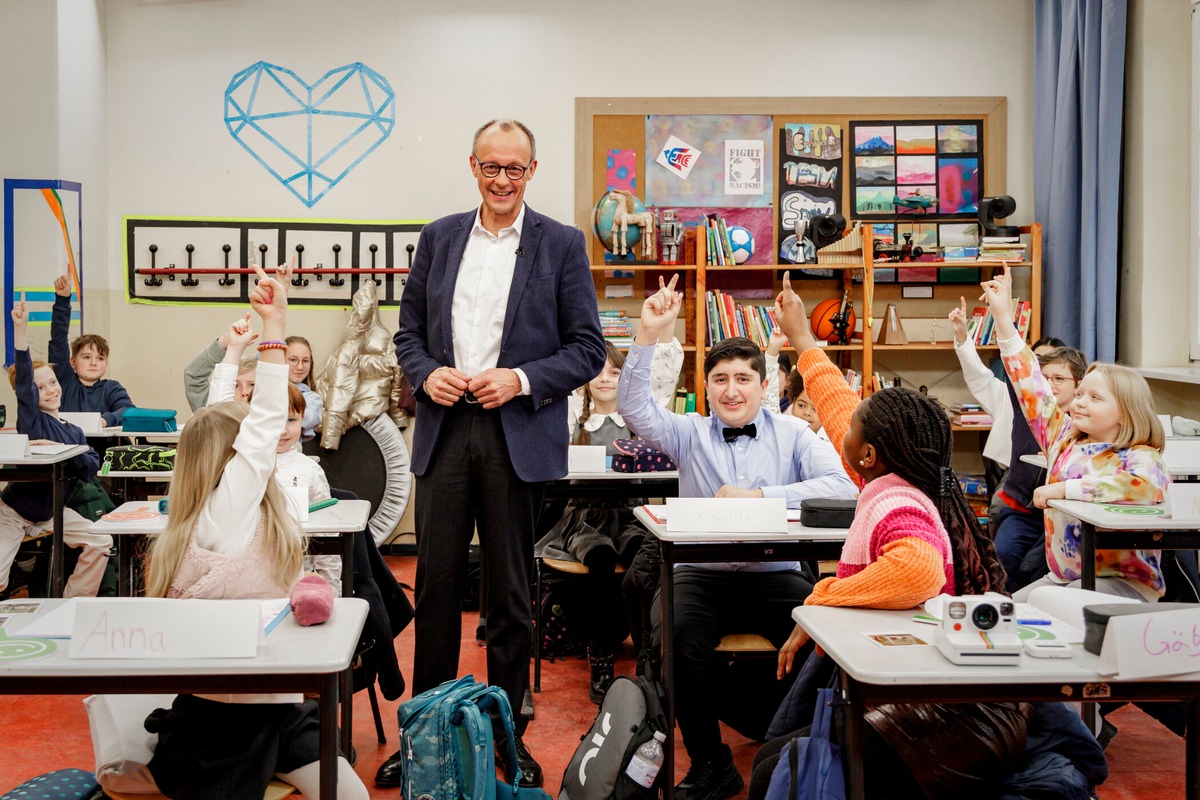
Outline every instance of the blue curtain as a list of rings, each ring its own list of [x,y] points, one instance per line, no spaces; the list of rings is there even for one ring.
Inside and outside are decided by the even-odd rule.
[[[1127,0],[1035,0],[1034,129],[1035,213],[1043,225],[1043,331],[1083,350],[1092,360],[1115,361],[1116,354],[1119,202]]]

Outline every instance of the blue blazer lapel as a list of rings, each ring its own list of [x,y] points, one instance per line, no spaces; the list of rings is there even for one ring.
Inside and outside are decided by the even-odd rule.
[[[450,243],[442,278],[442,300],[441,315],[445,351],[452,365],[457,366],[454,362],[454,353],[452,323],[452,307],[457,276],[475,219],[476,213],[469,213],[464,216]]]
[[[502,347],[506,347],[516,318],[516,311],[532,273],[542,235],[540,216],[526,206],[525,219],[519,249],[522,254],[517,256],[506,309],[502,339]]]

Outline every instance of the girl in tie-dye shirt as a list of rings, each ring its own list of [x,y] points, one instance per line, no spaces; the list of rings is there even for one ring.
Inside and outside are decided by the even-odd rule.
[[[995,320],[1002,359],[1034,436],[1043,448],[1049,464],[1047,483],[1034,492],[1034,504],[1046,510],[1046,555],[1051,574],[1046,580],[1063,585],[1081,580],[1081,521],[1047,505],[1053,498],[1124,504],[1154,504],[1163,502],[1170,479],[1161,455],[1166,435],[1154,412],[1150,389],[1142,377],[1124,366],[1095,362],[1078,385],[1069,415],[1060,410],[1031,350],[1020,338],[1012,322],[1010,278],[1006,273],[982,284]],[[1097,589],[1154,602],[1165,590],[1159,550],[1096,550]],[[1020,601],[1040,582],[1036,582],[1015,596]]]

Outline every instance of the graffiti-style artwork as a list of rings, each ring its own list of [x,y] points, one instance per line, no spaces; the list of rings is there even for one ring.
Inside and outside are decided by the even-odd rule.
[[[788,156],[802,157],[828,161],[840,161],[842,154],[842,131],[840,126],[825,124],[789,124],[784,127],[787,134],[780,151]]]
[[[779,224],[777,258],[780,263],[798,263],[811,248],[798,239],[795,233],[798,222],[808,220],[817,215],[827,215],[839,212],[842,194],[841,183],[841,131],[840,126],[814,124],[789,124],[780,130],[780,143],[779,206]]]
[[[231,136],[267,171],[306,206],[311,208],[389,137],[395,123],[395,95],[386,77],[358,62],[330,70],[314,83],[308,84],[290,69],[261,61],[237,73],[226,88],[224,120]]]

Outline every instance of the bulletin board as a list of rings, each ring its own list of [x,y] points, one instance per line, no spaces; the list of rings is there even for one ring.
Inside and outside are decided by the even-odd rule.
[[[928,245],[943,240],[960,245],[980,197],[1004,194],[1006,169],[1006,97],[912,97],[712,98],[576,98],[575,222],[589,237],[592,264],[604,264],[606,251],[593,231],[593,207],[609,188],[627,188],[649,207],[680,207],[692,215],[718,208],[754,233],[757,243],[751,264],[775,264],[795,214],[839,212],[849,221],[871,222],[886,237],[909,232]],[[901,216],[871,205],[874,195],[909,195],[938,191],[948,199],[921,213]],[[738,183],[734,161],[746,142],[760,142],[759,172],[745,171],[750,180]],[[674,177],[660,167],[666,154],[677,158]],[[855,133],[863,131],[860,146],[884,144],[856,152]],[[701,170],[719,164],[721,179]],[[685,179],[679,173],[689,165],[692,169]]]

